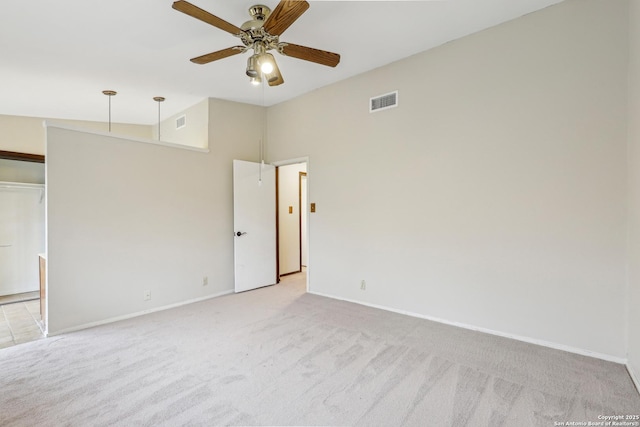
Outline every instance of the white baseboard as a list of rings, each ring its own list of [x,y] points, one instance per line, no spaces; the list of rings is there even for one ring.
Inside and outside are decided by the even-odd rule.
[[[345,298],[339,297],[333,295],[316,292],[308,292],[316,295],[366,306],[418,318],[480,332],[520,341],[577,354],[617,363],[627,365],[627,359],[600,353],[556,343],[503,332],[467,324],[434,317],[407,311]]]
[[[634,371],[630,364],[627,363],[626,367],[630,377],[635,385],[637,391],[640,393],[640,378]]]
[[[162,311],[178,307],[219,297],[233,293],[233,289],[215,294],[188,300],[177,303],[167,305],[153,308],[125,315],[88,323],[68,328],[53,332],[54,333],[47,332],[46,336],[54,336],[77,331],[102,325],[107,324],[140,316],[160,311]]]

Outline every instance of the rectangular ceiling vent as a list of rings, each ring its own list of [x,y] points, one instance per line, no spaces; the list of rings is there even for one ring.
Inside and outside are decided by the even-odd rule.
[[[382,95],[376,97],[370,98],[369,108],[370,112],[374,112],[384,110],[391,108],[397,107],[398,101],[398,90],[393,92]]]
[[[186,115],[181,115],[183,116],[179,116],[176,120],[176,130],[186,127]]]

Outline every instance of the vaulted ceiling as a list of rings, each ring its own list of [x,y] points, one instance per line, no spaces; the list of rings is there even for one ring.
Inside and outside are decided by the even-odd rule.
[[[0,19],[0,114],[107,121],[108,101],[101,91],[107,89],[117,90],[118,95],[112,99],[112,121],[117,122],[151,124],[157,121],[157,105],[153,100],[154,95],[167,98],[162,105],[163,116],[167,117],[209,97],[262,105],[273,105],[337,81],[353,76],[554,4],[562,0],[453,0],[431,1],[310,1],[311,7],[281,36],[280,40],[339,53],[342,59],[336,69],[276,54],[276,59],[285,80],[285,84],[275,87],[253,87],[245,73],[248,52],[204,65],[190,63],[190,58],[239,44],[239,40],[228,33],[172,9],[173,0],[23,0],[4,3]],[[247,10],[258,1],[247,0],[219,1],[211,0],[190,0],[196,5],[237,26],[250,19]],[[278,0],[261,0],[262,4],[275,8]]]

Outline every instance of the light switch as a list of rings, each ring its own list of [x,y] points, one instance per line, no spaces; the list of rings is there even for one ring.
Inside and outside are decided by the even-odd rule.
[[[316,205],[315,203],[311,203],[310,206],[310,212],[315,213],[316,211]]]
[[[293,206],[289,206],[289,214],[292,214],[293,212]]]

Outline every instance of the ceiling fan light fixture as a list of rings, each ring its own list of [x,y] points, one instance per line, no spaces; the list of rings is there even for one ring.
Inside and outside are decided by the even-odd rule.
[[[260,73],[259,59],[259,55],[255,54],[248,58],[247,62],[246,75],[252,78],[259,77]]]
[[[268,74],[272,73],[275,67],[275,59],[272,54],[268,53],[263,53],[259,58],[260,69],[264,74]]]
[[[261,84],[262,82],[262,80],[260,76],[258,75],[259,76],[251,77],[250,81],[253,86],[257,86]]]
[[[271,73],[267,74],[264,75],[264,77],[267,81],[270,87],[271,86],[277,86],[283,83],[284,83],[284,79],[283,79],[278,66],[276,62],[274,60],[274,68]]]

